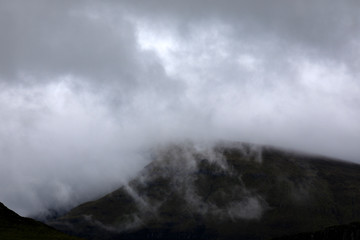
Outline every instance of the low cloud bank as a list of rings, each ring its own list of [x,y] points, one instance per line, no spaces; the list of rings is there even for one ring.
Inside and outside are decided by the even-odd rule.
[[[359,36],[360,19],[358,14],[359,4],[355,1],[312,1],[310,5],[300,1],[275,1],[270,5],[265,1],[159,1],[79,1],[75,3],[64,1],[14,1],[0,3],[0,30],[2,37],[0,44],[0,150],[0,201],[25,216],[49,208],[56,208],[73,205],[110,191],[142,169],[150,160],[148,150],[160,144],[186,140],[211,142],[221,139],[274,145],[360,162],[360,127]]]

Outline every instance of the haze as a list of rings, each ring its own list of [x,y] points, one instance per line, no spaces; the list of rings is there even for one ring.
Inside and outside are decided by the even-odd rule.
[[[271,145],[338,158],[360,163],[360,1],[299,0],[287,1],[283,0],[263,1],[258,0],[134,1],[82,1],[0,0],[0,7],[0,201],[23,215],[36,214],[50,208],[66,208],[101,195],[115,188],[133,176],[149,162],[148,153],[153,146],[179,141],[210,142],[220,140],[248,142]]]

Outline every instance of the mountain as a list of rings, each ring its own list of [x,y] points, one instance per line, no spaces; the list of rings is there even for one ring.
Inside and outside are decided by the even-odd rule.
[[[14,212],[10,210],[4,205],[0,202],[0,240],[40,240],[44,239],[49,240],[80,240],[80,238],[74,237],[69,236],[50,227],[44,224],[34,220],[30,218],[25,218],[20,216]]]
[[[257,239],[266,239],[305,232],[317,231],[326,227],[360,220],[360,165],[318,156],[314,156],[254,145],[235,143],[222,143],[212,147],[200,147],[189,143],[180,145],[173,145],[155,150],[153,157],[153,161],[136,177],[126,185],[100,199],[82,204],[50,224],[60,230],[89,239]]]

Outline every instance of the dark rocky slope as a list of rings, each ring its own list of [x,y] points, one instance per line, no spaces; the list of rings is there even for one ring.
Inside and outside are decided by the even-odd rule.
[[[153,162],[144,169],[142,173],[128,184],[100,199],[80,205],[64,216],[51,223],[55,228],[90,239],[265,239],[303,232],[317,231],[329,226],[349,223],[360,219],[360,165],[323,158],[287,152],[271,148],[240,144],[220,144],[213,148],[197,148],[190,144],[170,146],[156,151]]]

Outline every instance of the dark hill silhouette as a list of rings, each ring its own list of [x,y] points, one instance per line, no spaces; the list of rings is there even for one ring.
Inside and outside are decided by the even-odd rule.
[[[3,240],[50,240],[80,240],[80,238],[74,237],[69,236],[50,227],[44,224],[34,220],[30,218],[25,218],[20,216],[6,207],[6,206],[0,203],[0,239]]]

